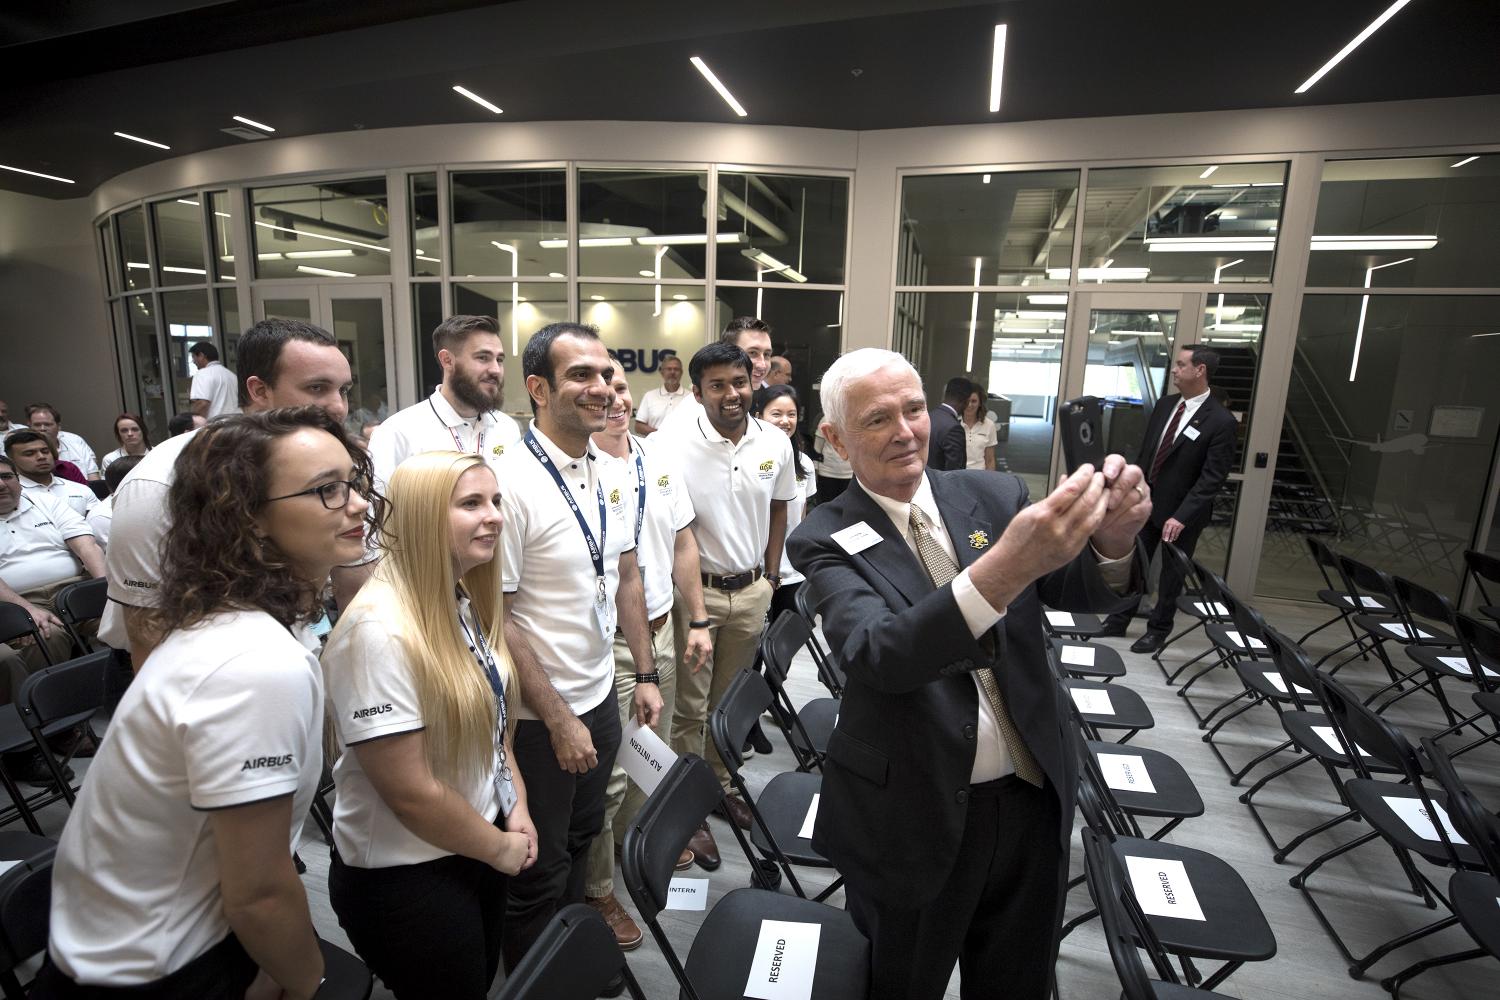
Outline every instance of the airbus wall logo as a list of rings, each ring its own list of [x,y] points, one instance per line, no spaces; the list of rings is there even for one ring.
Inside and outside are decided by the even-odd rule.
[[[653,349],[617,348],[613,352],[619,360],[621,371],[627,373],[633,372],[652,373],[657,371],[660,364],[669,357],[674,357],[678,354],[675,349]]]

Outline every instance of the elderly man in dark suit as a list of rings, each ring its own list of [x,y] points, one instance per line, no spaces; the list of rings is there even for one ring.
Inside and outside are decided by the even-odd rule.
[[[1210,522],[1213,500],[1232,467],[1238,425],[1232,414],[1212,396],[1209,383],[1219,363],[1219,353],[1196,343],[1180,348],[1172,365],[1171,380],[1177,392],[1162,398],[1153,410],[1141,446],[1138,463],[1146,471],[1154,506],[1153,515],[1142,532],[1146,558],[1152,558],[1161,541],[1172,542],[1191,557],[1200,533]],[[1163,559],[1157,598],[1144,634],[1131,645],[1131,652],[1150,653],[1161,647],[1170,632],[1184,578],[1175,562]],[[1111,616],[1106,623],[1105,635],[1123,635],[1134,609]]]
[[[1111,455],[1102,471],[1084,466],[1047,497],[1029,505],[1025,484],[1013,475],[964,470],[933,472],[927,468],[928,412],[918,374],[899,354],[867,348],[841,357],[822,378],[823,435],[852,465],[856,480],[840,497],[815,509],[789,540],[790,561],[806,575],[807,594],[848,677],[838,725],[829,742],[813,842],[845,875],[849,911],[872,943],[874,996],[882,998],[941,998],[956,962],[960,964],[963,996],[1041,1000],[1047,993],[1062,910],[1077,769],[1061,738],[1065,715],[1046,657],[1041,605],[1113,611],[1134,582],[1133,539],[1152,508],[1140,470]]]
[[[960,416],[976,386],[967,378],[959,376],[949,379],[945,386],[943,401],[929,413],[930,430],[927,448],[927,467],[934,470],[964,469],[967,463],[966,440]]]

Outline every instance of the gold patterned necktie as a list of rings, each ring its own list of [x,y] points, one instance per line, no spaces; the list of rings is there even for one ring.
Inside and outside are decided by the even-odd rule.
[[[1032,785],[1040,788],[1044,782],[1044,774],[1014,724],[992,669],[985,667],[974,671],[994,712],[999,730],[1017,776]],[[927,517],[914,502],[910,507],[909,526],[919,557],[927,573],[936,587],[944,587],[959,574],[959,567],[932,534]]]

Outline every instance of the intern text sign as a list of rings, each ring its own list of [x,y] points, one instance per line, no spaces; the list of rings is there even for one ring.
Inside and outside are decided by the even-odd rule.
[[[616,761],[643,792],[649,796],[676,761],[677,757],[667,744],[649,728],[642,726],[638,720],[632,719],[624,728]]]

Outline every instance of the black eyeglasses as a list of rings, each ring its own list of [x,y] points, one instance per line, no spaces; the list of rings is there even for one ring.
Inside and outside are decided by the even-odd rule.
[[[347,504],[351,491],[368,497],[372,485],[368,477],[362,477],[354,480],[342,481],[333,481],[285,496],[268,498],[267,503],[316,494],[326,510],[335,511],[343,509]]]
[[[0,472],[0,482],[16,481],[18,478],[17,474],[6,472]]]

